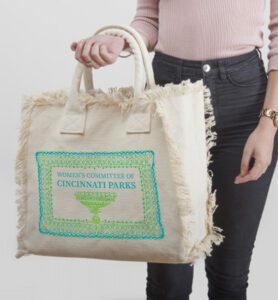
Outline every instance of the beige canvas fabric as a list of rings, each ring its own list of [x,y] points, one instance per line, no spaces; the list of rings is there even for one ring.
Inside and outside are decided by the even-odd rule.
[[[210,92],[201,79],[193,84],[189,79],[178,84],[171,83],[161,86],[154,84],[153,72],[146,48],[138,32],[126,25],[109,25],[99,29],[95,34],[106,34],[122,36],[128,41],[133,53],[135,64],[135,77],[134,86],[111,88],[106,91],[94,88],[91,70],[78,63],[76,67],[70,89],[44,92],[39,95],[23,96],[21,126],[16,164],[16,180],[18,192],[18,241],[17,258],[30,254],[43,255],[93,258],[132,261],[142,261],[172,263],[193,263],[199,258],[210,254],[213,243],[219,245],[223,239],[222,229],[213,225],[213,213],[216,208],[215,195],[211,189],[212,172],[207,168],[211,158],[210,149],[218,140],[211,128],[215,121],[211,104]],[[80,89],[82,75],[86,90]]]

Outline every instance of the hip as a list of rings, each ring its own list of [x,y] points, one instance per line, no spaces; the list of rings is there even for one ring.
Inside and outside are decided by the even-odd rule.
[[[218,131],[231,129],[232,131],[240,129],[247,132],[252,130],[257,125],[261,108],[263,107],[268,78],[259,48],[255,48],[251,51],[240,55],[217,59],[203,60],[190,60],[182,59],[156,51],[152,62],[156,84],[163,85],[171,82],[177,84],[184,80],[190,79],[193,82],[200,80],[210,89],[211,97],[211,101],[213,106],[216,122],[215,126]]]

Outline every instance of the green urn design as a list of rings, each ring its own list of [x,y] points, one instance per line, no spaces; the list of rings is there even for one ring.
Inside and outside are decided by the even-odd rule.
[[[81,191],[79,192],[75,192],[74,195],[77,201],[78,201],[83,205],[87,207],[92,214],[92,222],[95,223],[100,223],[100,217],[99,215],[101,208],[108,206],[113,202],[114,202],[117,196],[117,193],[113,192],[87,192]]]

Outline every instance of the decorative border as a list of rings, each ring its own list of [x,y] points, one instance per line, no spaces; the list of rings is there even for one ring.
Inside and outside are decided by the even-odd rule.
[[[93,238],[137,239],[160,239],[164,237],[164,231],[161,220],[158,193],[154,167],[154,151],[149,150],[143,151],[98,152],[80,152],[58,151],[39,151],[35,152],[35,156],[38,168],[39,202],[40,209],[39,226],[39,232],[45,234],[70,237]],[[142,193],[142,200],[144,220],[140,221],[103,220],[97,224],[87,219],[72,219],[58,218],[53,215],[52,182],[52,167],[91,168],[138,168],[140,175],[140,185]]]

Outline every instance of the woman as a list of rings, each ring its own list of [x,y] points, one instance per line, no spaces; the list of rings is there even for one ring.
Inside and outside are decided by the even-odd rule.
[[[147,45],[148,51],[155,51],[153,66],[156,83],[163,85],[169,82],[177,83],[189,78],[193,81],[201,79],[210,88],[216,121],[215,129],[218,137],[218,144],[212,149],[213,161],[210,165],[214,175],[213,185],[217,190],[218,207],[214,215],[214,223],[223,229],[225,238],[221,245],[214,248],[211,256],[205,258],[205,268],[208,281],[208,296],[210,300],[242,300],[246,299],[250,261],[259,224],[278,157],[278,136],[277,132],[278,112],[278,0],[271,0],[269,60],[266,72],[259,48],[263,47],[263,38],[261,27],[264,22],[265,0],[209,0],[174,0],[138,0],[136,14],[130,25],[139,31]],[[193,267],[188,264],[175,264],[147,263],[148,274],[146,291],[148,300],[187,300],[192,290]],[[128,49],[122,37],[96,36],[72,43],[71,47],[77,60],[96,69],[115,62],[123,49]],[[263,108],[269,108],[270,115],[259,115]]]

